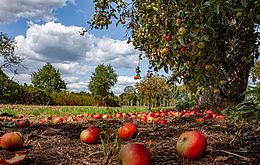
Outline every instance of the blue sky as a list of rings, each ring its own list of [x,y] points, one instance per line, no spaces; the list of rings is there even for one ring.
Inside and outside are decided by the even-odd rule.
[[[6,69],[5,72],[14,80],[20,83],[31,83],[31,73],[35,72],[48,62],[52,64],[61,74],[67,85],[68,90],[73,91],[87,91],[87,87],[90,77],[96,66],[102,63],[111,64],[118,75],[118,82],[112,89],[115,94],[120,94],[126,86],[133,85],[137,82],[133,78],[138,61],[138,52],[134,50],[133,46],[126,43],[125,33],[127,31],[121,27],[117,28],[112,25],[109,30],[98,30],[90,31],[83,37],[78,34],[82,28],[87,27],[87,23],[94,12],[94,6],[91,0],[11,0],[0,0],[0,31],[6,33],[11,37],[15,39],[17,43],[17,48],[16,52],[24,59],[22,63],[23,67],[19,67],[19,75],[14,75]],[[147,67],[147,61],[142,61],[142,76],[146,75]],[[3,61],[0,56],[0,66]]]

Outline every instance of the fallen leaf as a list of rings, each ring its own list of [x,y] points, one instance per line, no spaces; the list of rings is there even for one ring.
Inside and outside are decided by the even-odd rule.
[[[16,165],[20,163],[25,159],[29,152],[30,151],[17,151],[14,156],[10,159],[4,160],[6,159],[0,159],[0,164],[11,165]]]

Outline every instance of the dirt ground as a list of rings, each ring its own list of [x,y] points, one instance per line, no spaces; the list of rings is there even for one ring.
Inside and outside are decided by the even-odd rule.
[[[10,131],[18,130],[24,135],[25,141],[23,150],[28,150],[29,154],[22,164],[25,165],[49,165],[53,164],[58,165],[68,164],[87,165],[118,164],[117,155],[119,149],[118,145],[123,145],[132,142],[139,142],[144,144],[149,149],[155,165],[194,164],[208,164],[225,165],[232,164],[236,165],[241,164],[245,164],[260,165],[260,125],[250,125],[242,122],[238,123],[223,121],[212,120],[202,123],[198,123],[191,119],[168,119],[168,125],[146,123],[134,121],[138,126],[139,132],[138,136],[134,139],[126,141],[119,141],[116,137],[117,128],[121,125],[123,121],[114,120],[98,121],[83,121],[75,123],[65,123],[60,125],[44,124],[37,122],[32,122],[30,127],[21,129],[15,128],[1,129],[0,135]],[[197,161],[189,161],[179,156],[176,152],[176,142],[181,133],[187,130],[200,130],[207,138],[208,145],[206,154],[203,158]],[[100,139],[99,144],[85,144],[80,141],[79,135],[82,130],[92,124],[102,126],[102,143]],[[13,156],[15,151],[6,151],[0,149],[0,157],[7,159]]]

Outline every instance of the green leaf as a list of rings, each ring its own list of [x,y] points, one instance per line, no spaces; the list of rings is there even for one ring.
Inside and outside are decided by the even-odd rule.
[[[177,39],[180,43],[182,46],[186,46],[186,44],[185,44],[183,36],[178,36]]]
[[[210,41],[208,37],[209,36],[204,35],[199,39],[202,41],[210,42],[208,41]]]
[[[248,0],[241,0],[240,2],[243,7],[246,8],[248,4]]]

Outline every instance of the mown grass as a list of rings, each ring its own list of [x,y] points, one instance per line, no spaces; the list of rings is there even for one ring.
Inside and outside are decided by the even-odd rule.
[[[138,106],[130,107],[104,107],[84,106],[43,106],[23,105],[6,105],[2,104],[1,106],[0,104],[0,114],[5,113],[7,113],[15,116],[19,114],[28,115],[30,114],[37,117],[38,116],[44,116],[52,114],[53,115],[65,116],[66,114],[73,115],[78,115],[83,113],[94,114],[100,113],[103,114],[114,114],[118,112],[143,112],[148,111],[148,107],[136,107]],[[156,108],[152,108],[152,111],[161,109],[165,109],[166,108],[162,108],[154,107]]]

